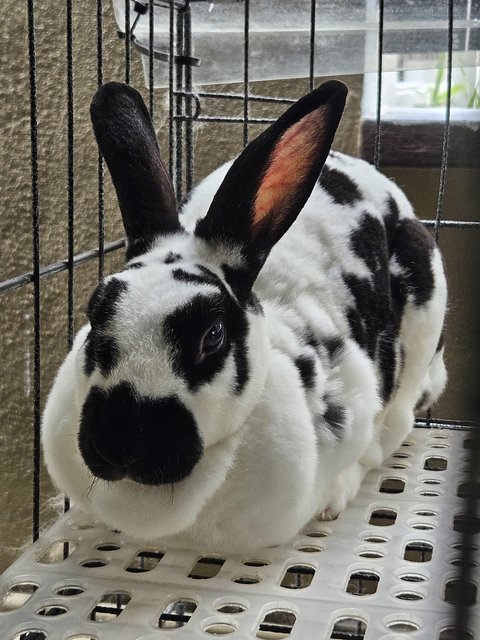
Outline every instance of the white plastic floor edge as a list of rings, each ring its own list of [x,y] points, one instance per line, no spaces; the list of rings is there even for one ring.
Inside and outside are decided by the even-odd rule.
[[[289,545],[261,550],[249,557],[208,555],[152,544],[142,545],[87,519],[73,508],[37,541],[0,577],[0,639],[7,640],[182,640],[227,636],[233,639],[348,640],[452,640],[453,606],[458,593],[456,578],[461,547],[463,472],[468,451],[468,432],[417,429],[383,468],[370,473],[354,503],[334,522],[314,522]],[[471,639],[480,637],[480,611],[473,605]],[[477,598],[477,579],[468,596],[473,604]]]

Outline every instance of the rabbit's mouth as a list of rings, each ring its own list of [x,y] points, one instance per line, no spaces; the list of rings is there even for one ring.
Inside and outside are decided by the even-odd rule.
[[[79,449],[85,463],[93,475],[110,482],[126,479],[144,485],[161,485],[179,482],[189,475],[202,456],[203,446],[195,420],[189,410],[174,396],[158,399],[140,397],[128,383],[121,383],[108,391],[95,386],[91,389],[82,409],[79,434]]]

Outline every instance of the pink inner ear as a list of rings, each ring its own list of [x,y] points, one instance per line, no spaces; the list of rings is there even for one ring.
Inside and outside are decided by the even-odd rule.
[[[254,225],[260,222],[271,213],[281,214],[295,198],[298,188],[302,187],[302,182],[309,172],[318,154],[319,148],[323,146],[323,138],[326,106],[322,106],[307,115],[289,128],[281,137],[272,154],[270,163],[259,189],[254,204],[253,221]]]

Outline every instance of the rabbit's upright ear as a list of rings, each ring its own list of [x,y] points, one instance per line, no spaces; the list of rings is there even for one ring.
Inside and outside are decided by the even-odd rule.
[[[206,217],[197,223],[196,234],[209,242],[240,246],[249,266],[253,283],[270,250],[292,224],[309,197],[326,159],[344,108],[348,88],[339,81],[329,81],[295,103],[273,124],[247,146],[228,171],[212,202]]]
[[[141,96],[135,89],[122,83],[110,82],[99,88],[92,101],[90,111],[95,135],[100,149],[107,163],[117,193],[127,239],[127,260],[148,250],[150,244],[158,235],[174,232],[180,228],[174,190],[167,170],[161,159],[155,134],[149,114]]]

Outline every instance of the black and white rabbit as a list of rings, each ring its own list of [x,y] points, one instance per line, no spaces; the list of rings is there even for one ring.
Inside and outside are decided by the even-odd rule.
[[[81,329],[54,383],[43,417],[43,448],[48,469],[57,486],[68,494],[76,505],[112,527],[139,538],[158,538],[181,545],[231,551],[283,543],[314,517],[335,517],[355,495],[365,473],[393,453],[412,428],[415,407],[431,405],[439,396],[446,383],[442,330],[446,308],[446,285],[440,253],[401,190],[367,163],[329,150],[345,104],[347,88],[331,80],[298,101],[230,163],[217,170],[194,189],[179,215],[170,178],[161,160],[153,127],[142,99],[135,89],[117,82],[104,85],[94,97],[91,112],[96,138],[109,168],[117,192],[127,238],[127,262],[124,270],[100,282],[88,305],[88,324]]]

